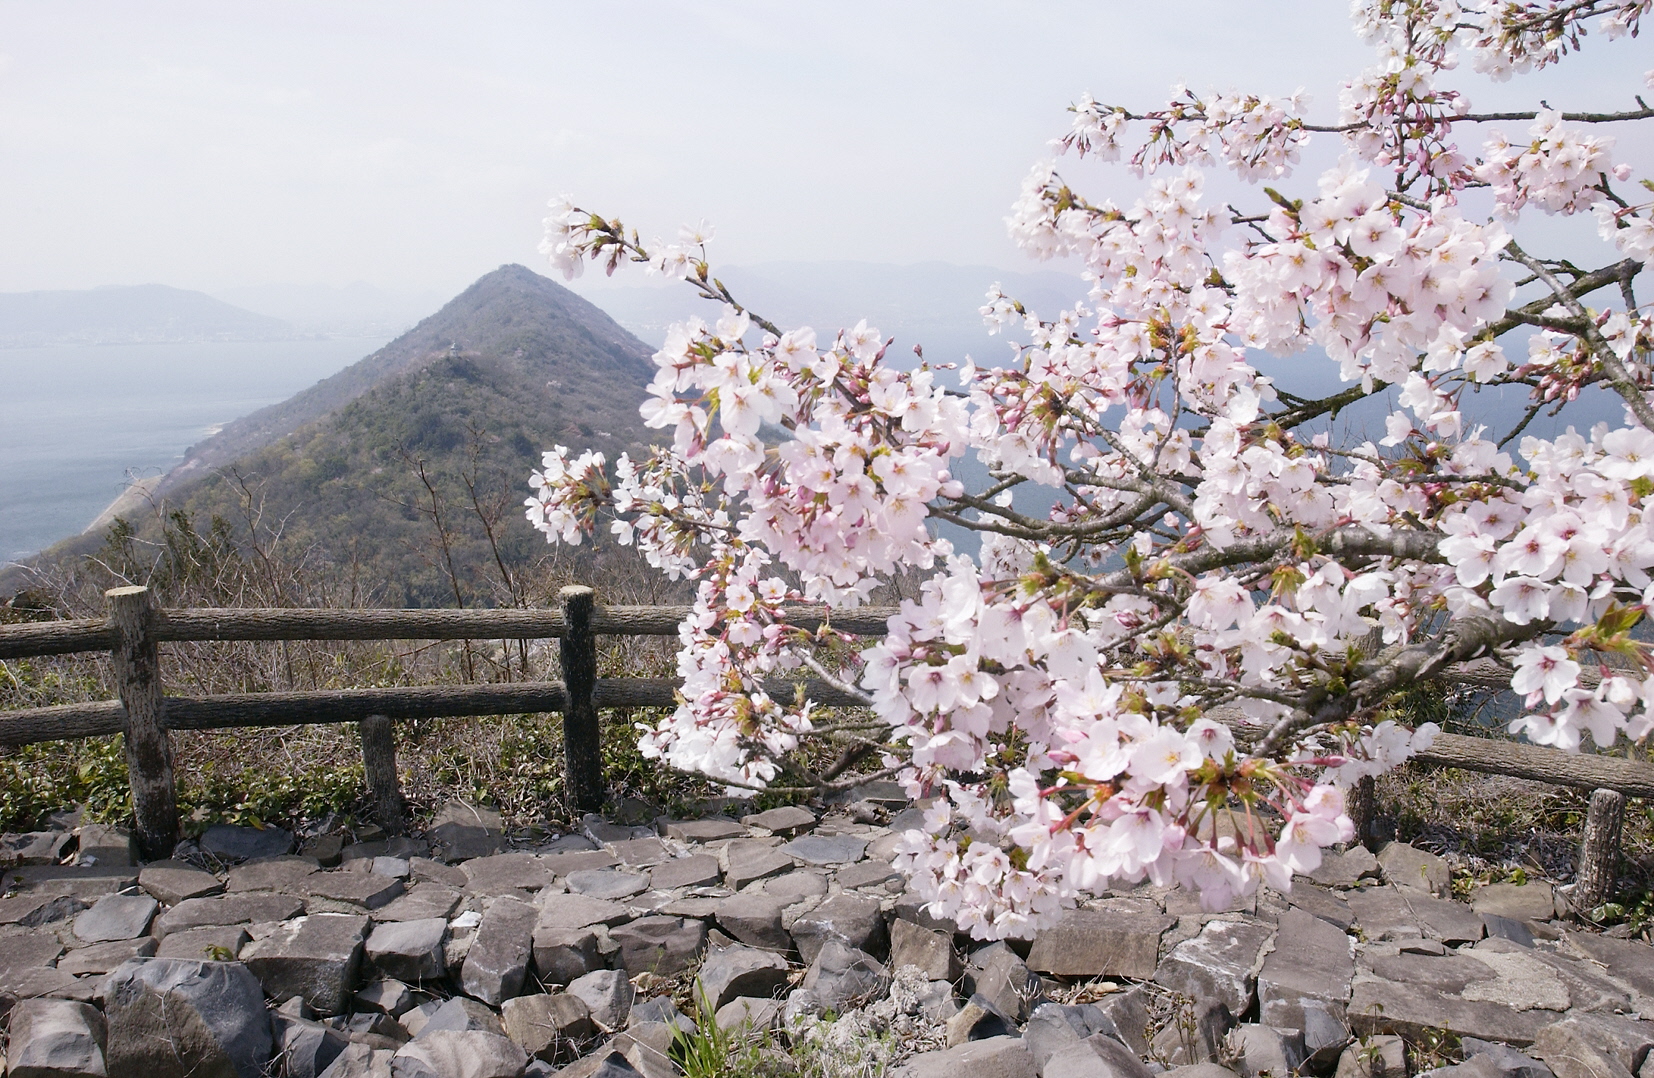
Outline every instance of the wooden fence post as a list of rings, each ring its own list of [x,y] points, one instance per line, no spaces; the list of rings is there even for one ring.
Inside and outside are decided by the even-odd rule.
[[[141,858],[147,861],[169,858],[180,836],[170,738],[164,723],[164,699],[155,634],[156,604],[148,587],[117,587],[106,592],[110,627],[117,637],[111,653],[118,692],[126,713],[124,744],[135,819],[135,837]]]
[[[1587,913],[1607,901],[1611,894],[1617,873],[1625,803],[1624,795],[1614,790],[1598,789],[1592,792],[1579,854],[1575,885],[1570,900],[1576,911]]]
[[[361,740],[366,780],[372,797],[374,817],[387,833],[394,835],[405,834],[407,827],[406,802],[399,783],[396,758],[395,727],[392,719],[384,715],[372,715],[362,720],[358,725]]]
[[[600,749],[600,731],[594,699],[596,676],[596,644],[590,627],[595,595],[590,587],[573,585],[560,590],[563,620],[563,634],[560,639],[560,655],[566,701],[563,716],[565,751],[565,788],[571,804],[582,811],[597,811],[607,798]]]

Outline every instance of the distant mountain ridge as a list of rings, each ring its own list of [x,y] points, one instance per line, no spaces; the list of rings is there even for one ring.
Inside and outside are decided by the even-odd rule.
[[[547,549],[521,514],[529,473],[553,444],[604,450],[610,458],[645,447],[651,437],[637,413],[654,370],[650,349],[581,297],[520,265],[508,265],[489,273],[396,341],[288,400],[238,420],[187,452],[185,462],[135,499],[129,519],[142,519],[153,503],[184,509],[199,528],[220,517],[242,531],[253,514],[278,525],[285,548],[361,583],[385,606],[489,605],[501,601],[499,561],[515,571]]]
[[[265,341],[293,339],[298,333],[287,321],[248,311],[199,292],[152,284],[72,291],[40,291],[21,293],[0,293],[0,347],[24,347],[69,344],[158,343],[216,341]]]

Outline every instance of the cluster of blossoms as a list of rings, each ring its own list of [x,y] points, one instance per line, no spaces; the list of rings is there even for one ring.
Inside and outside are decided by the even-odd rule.
[[[1216,909],[1264,884],[1283,889],[1353,832],[1343,792],[1429,748],[1438,731],[1393,709],[1397,693],[1477,658],[1505,663],[1527,712],[1512,729],[1564,750],[1646,737],[1654,725],[1654,660],[1632,631],[1654,597],[1654,419],[1653,322],[1637,308],[1632,283],[1654,251],[1649,209],[1621,199],[1611,141],[1548,110],[1535,113],[1529,145],[1458,142],[1482,121],[1443,79],[1465,53],[1488,71],[1543,66],[1572,48],[1587,16],[1632,29],[1646,4],[1358,0],[1355,21],[1379,52],[1376,66],[1344,85],[1339,125],[1309,125],[1302,101],[1178,91],[1166,110],[1141,115],[1083,98],[1059,150],[1119,160],[1134,123],[1149,129],[1129,161],[1149,182],[1129,207],[1084,198],[1047,162],[1032,172],[1008,222],[1014,239],[1035,258],[1076,258],[1090,289],[1082,304],[1041,317],[994,286],[981,313],[994,330],[1021,338],[1005,363],[898,364],[866,323],[830,337],[775,326],[742,309],[706,270],[705,228],[649,246],[617,223],[558,202],[547,222],[546,253],[568,273],[590,260],[677,275],[724,307],[713,325],[693,318],[668,333],[642,415],[672,440],[643,461],[554,450],[535,479],[528,517],[552,539],[574,541],[603,527],[663,571],[697,581],[697,601],[680,631],[680,706],[643,732],[644,752],[745,788],[814,778],[793,752],[813,737],[837,740],[848,762],[876,758],[927,806],[924,829],[908,832],[901,863],[940,913],[983,937],[1024,935],[1088,892],[1145,878],[1189,886]],[[1478,425],[1467,391],[1519,384],[1542,406],[1590,392],[1619,394],[1625,422],[1546,439]],[[1587,211],[1633,260],[1591,271],[1528,255],[1511,237],[1533,208],[1565,216]],[[1340,138],[1345,154],[1302,199],[1275,193],[1244,214],[1207,196],[1201,168],[1228,168],[1247,181],[1288,177],[1312,134]],[[1316,400],[1259,374],[1251,353],[1313,348],[1333,359],[1348,389]],[[798,604],[862,605],[892,578],[929,574],[869,644]],[[1383,438],[1336,441],[1326,416],[1390,391]],[[865,710],[825,711],[790,687],[812,679]],[[938,536],[939,521],[978,533],[974,554]],[[1051,510],[1026,512],[1036,485]]]

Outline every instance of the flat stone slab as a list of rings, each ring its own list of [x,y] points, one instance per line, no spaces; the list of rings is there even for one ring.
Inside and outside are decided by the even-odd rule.
[[[1347,888],[1354,887],[1360,879],[1379,876],[1379,866],[1376,857],[1363,846],[1357,845],[1344,852],[1329,850],[1323,852],[1321,864],[1306,876],[1312,881],[1325,887]]]
[[[215,875],[201,870],[185,862],[174,860],[164,860],[145,865],[139,873],[139,885],[162,903],[171,906],[186,900],[221,893],[225,890],[225,883]]]
[[[540,911],[527,902],[506,896],[494,899],[483,915],[461,971],[461,984],[466,994],[496,1007],[521,992],[533,953],[533,939]]]
[[[75,914],[86,908],[87,903],[77,896],[39,892],[25,892],[10,898],[0,899],[0,925],[21,925],[27,927],[34,927],[62,920]]]
[[[132,939],[145,934],[159,907],[155,899],[150,897],[113,894],[102,897],[89,909],[79,914],[75,919],[74,930],[78,937],[90,943]]]
[[[227,890],[233,893],[245,891],[278,891],[300,894],[307,893],[310,877],[319,871],[319,864],[315,860],[301,857],[279,857],[232,867],[227,874]]]
[[[893,880],[902,880],[902,875],[889,862],[880,860],[871,860],[845,866],[837,874],[837,880],[840,886],[846,890],[874,886],[881,886]]]
[[[744,825],[764,830],[773,834],[792,835],[813,828],[816,824],[815,815],[807,809],[797,806],[784,806],[743,817],[741,821]]]
[[[1480,940],[1485,929],[1482,917],[1462,903],[1415,891],[1404,893],[1403,897],[1427,937],[1449,944],[1460,944]]]
[[[404,882],[398,878],[382,876],[369,872],[355,872],[344,870],[329,870],[315,873],[304,881],[308,894],[357,905],[371,910],[384,906],[404,892]]]
[[[1255,987],[1254,971],[1261,948],[1273,934],[1270,926],[1258,923],[1213,921],[1208,923],[1197,937],[1177,944],[1160,964],[1154,975],[1155,983],[1183,993],[1201,1004],[1220,1002],[1228,1008],[1231,1015],[1243,1015],[1250,1009]]]
[[[772,952],[740,945],[709,949],[696,980],[697,999],[703,995],[716,1011],[738,997],[771,998],[787,984],[790,970],[786,959]]]
[[[672,853],[658,838],[649,837],[623,840],[609,843],[608,847],[621,862],[630,867],[647,867],[659,864],[672,859]]]
[[[0,865],[56,865],[61,858],[63,849],[71,836],[66,831],[43,831],[0,835]]]
[[[630,911],[618,903],[576,894],[548,894],[541,897],[537,928],[551,930],[584,928],[594,925],[617,925],[631,919]]]
[[[170,934],[163,940],[155,953],[158,958],[172,958],[202,961],[234,961],[250,939],[247,928],[242,925],[200,927]]]
[[[276,1000],[300,995],[313,1010],[326,1016],[343,1012],[354,988],[370,920],[364,915],[318,914],[281,923],[269,935],[248,945],[241,959],[264,986],[265,993]]]
[[[106,974],[130,959],[154,956],[159,942],[153,937],[141,937],[136,939],[95,944],[69,952],[58,959],[56,967],[60,971],[76,977],[91,974]]]
[[[364,944],[365,956],[383,975],[414,984],[443,977],[447,969],[443,944],[448,932],[448,922],[442,917],[386,922],[376,925]]]
[[[441,884],[427,882],[417,884],[403,894],[374,912],[374,919],[380,922],[417,920],[431,918],[448,918],[464,899],[464,894]]]
[[[13,936],[0,937],[0,976],[19,970],[47,967],[64,952],[63,943],[48,934],[29,934]]]
[[[1500,1041],[1519,1047],[1532,1044],[1540,1029],[1556,1019],[1556,1014],[1545,1011],[1518,1011],[1499,1003],[1467,1001],[1423,986],[1368,978],[1355,983],[1347,1014],[1353,1030],[1362,1037],[1388,1032],[1415,1039],[1442,1030],[1464,1037]]]
[[[303,913],[305,908],[303,900],[294,895],[262,892],[246,892],[223,896],[187,899],[160,915],[153,924],[153,933],[160,939],[173,932],[208,926],[282,921]]]
[[[557,872],[545,857],[524,853],[505,853],[470,859],[459,866],[465,877],[465,888],[473,893],[489,896],[537,891],[551,884]]]
[[[748,830],[741,824],[729,819],[717,817],[697,820],[667,821],[664,827],[664,834],[668,838],[684,842],[709,842],[748,836]]]
[[[1522,921],[1547,921],[1556,916],[1554,892],[1549,884],[1540,882],[1521,885],[1509,883],[1493,883],[1480,888],[1471,895],[1471,907],[1475,912],[1505,917]]]
[[[611,867],[621,863],[618,857],[606,850],[572,850],[539,855],[546,866],[558,877],[564,877],[575,871]]]
[[[1442,858],[1428,851],[1418,849],[1406,843],[1389,842],[1376,854],[1380,872],[1385,881],[1397,886],[1422,890],[1447,898],[1450,879],[1450,868]]]
[[[28,890],[56,895],[74,895],[89,901],[100,895],[118,892],[136,886],[138,872],[131,867],[114,865],[43,865],[39,866],[21,866],[5,870],[7,885],[17,884]]]
[[[611,869],[580,870],[567,876],[567,885],[571,892],[599,899],[619,900],[639,894],[648,889],[650,884],[650,876],[643,874]]]
[[[258,828],[219,824],[210,826],[201,836],[199,844],[203,852],[221,861],[238,862],[291,854],[294,848],[294,836],[280,827],[270,826]]]
[[[1390,886],[1369,888],[1347,892],[1344,897],[1365,937],[1370,940],[1388,940],[1423,937],[1423,930],[1400,888]]]
[[[631,976],[646,973],[667,977],[688,968],[707,947],[708,931],[705,922],[699,920],[664,916],[649,916],[636,919],[611,931],[611,938],[620,945],[619,963]]]
[[[650,883],[652,887],[660,889],[714,885],[722,880],[722,872],[716,858],[705,854],[699,854],[667,861],[650,869]]]
[[[1624,940],[1583,932],[1568,932],[1565,937],[1566,946],[1607,968],[1609,975],[1624,982],[1646,1000],[1654,1002],[1654,947],[1640,941]],[[1650,1009],[1644,1008],[1643,1013],[1650,1013]]]
[[[1152,979],[1158,966],[1161,935],[1177,921],[1173,917],[1112,910],[1073,909],[1064,912],[1057,925],[1040,930],[1033,941],[1027,960],[1029,970],[1070,977],[1118,976],[1141,980]]]
[[[792,857],[773,846],[758,840],[734,840],[725,849],[723,859],[726,870],[726,884],[732,888],[738,890],[752,882],[792,871],[797,863]]]
[[[864,854],[868,844],[866,840],[847,835],[829,836],[811,834],[791,841],[780,848],[780,852],[807,863],[820,866],[852,863],[860,860]]]
[[[1305,1023],[1301,1001],[1307,998],[1327,1003],[1335,1016],[1341,1016],[1350,994],[1355,968],[1351,938],[1333,924],[1294,908],[1284,913],[1278,922],[1274,948],[1265,960],[1257,981],[1261,1023],[1278,1028],[1304,1029]]]
[[[797,870],[767,879],[763,884],[763,891],[792,905],[804,899],[826,895],[830,888],[825,874],[808,870]]]

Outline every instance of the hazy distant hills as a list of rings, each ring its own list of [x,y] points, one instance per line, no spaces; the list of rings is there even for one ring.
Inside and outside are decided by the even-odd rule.
[[[21,293],[0,293],[0,348],[68,344],[160,343],[212,341],[264,341],[292,339],[297,331],[287,321],[245,310],[199,292],[154,284],[75,291],[41,291]]]
[[[388,335],[405,331],[442,303],[443,294],[432,291],[390,291],[360,281],[338,287],[319,284],[279,283],[236,287],[215,291],[216,297],[233,305],[290,322],[301,333],[339,337]]]
[[[201,527],[215,515],[244,526],[249,500],[272,534],[278,523],[284,548],[358,577],[360,588],[385,605],[452,606],[456,595],[445,562],[451,556],[466,605],[491,602],[498,577],[482,516],[493,514],[503,555],[511,566],[525,564],[545,546],[520,515],[529,472],[553,443],[602,449],[611,457],[649,441],[637,412],[653,370],[648,348],[593,305],[546,278],[514,264],[489,273],[398,340],[289,400],[238,420],[191,450],[153,495],[186,509]],[[435,516],[441,514],[451,550],[443,555]]]

